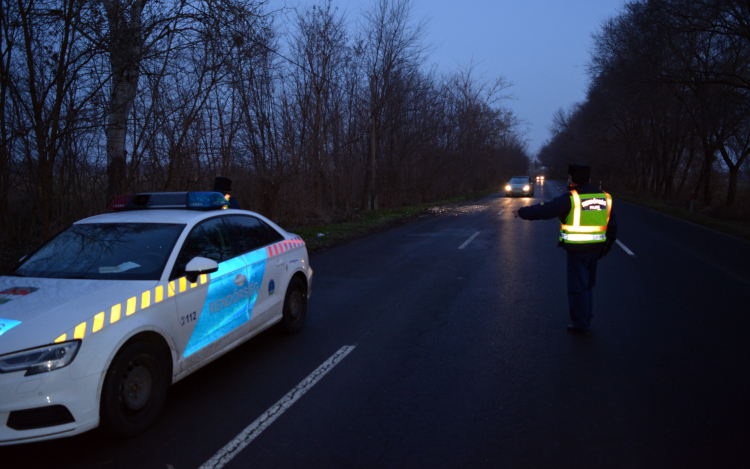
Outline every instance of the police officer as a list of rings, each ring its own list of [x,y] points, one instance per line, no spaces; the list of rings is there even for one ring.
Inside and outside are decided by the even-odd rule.
[[[616,239],[617,233],[617,223],[615,214],[612,210],[612,199],[610,195],[589,185],[590,166],[582,164],[570,164],[569,168],[568,185],[569,191],[552,200],[513,211],[514,217],[529,220],[539,220],[559,218],[561,226],[558,246],[563,247],[567,252],[567,281],[570,319],[572,323],[567,326],[569,333],[585,335],[589,334],[593,312],[593,289],[595,285],[597,261],[608,253]]]
[[[231,179],[221,176],[215,177],[214,191],[224,193],[225,198],[228,202],[230,209],[241,209],[239,202],[228,192],[231,192]]]

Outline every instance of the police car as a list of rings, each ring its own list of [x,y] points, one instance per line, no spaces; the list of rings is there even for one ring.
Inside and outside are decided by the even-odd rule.
[[[304,241],[255,212],[228,209],[222,194],[214,192],[140,194],[118,198],[111,207],[118,211],[78,221],[30,255],[12,272],[0,278],[0,445],[71,436],[98,426],[108,434],[130,436],[143,432],[156,420],[164,403],[168,385],[181,379],[273,325],[294,334],[303,328],[313,275]]]

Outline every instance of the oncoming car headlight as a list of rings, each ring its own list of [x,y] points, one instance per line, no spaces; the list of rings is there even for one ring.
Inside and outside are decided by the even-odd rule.
[[[506,185],[505,190],[507,191],[511,191],[512,189],[513,188],[509,185]]]
[[[42,373],[58,369],[66,366],[72,362],[76,355],[81,343],[80,339],[57,344],[49,345],[12,353],[0,356],[0,373],[6,373],[18,371],[27,370],[25,376]]]
[[[523,188],[524,191],[528,191],[530,188],[530,186],[529,185],[525,185]]]

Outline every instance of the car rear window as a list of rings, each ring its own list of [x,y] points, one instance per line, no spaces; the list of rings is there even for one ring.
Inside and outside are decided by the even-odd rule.
[[[237,254],[243,254],[255,250],[270,243],[268,234],[265,228],[257,218],[246,216],[227,216],[226,221],[235,240],[237,247]]]
[[[26,277],[123,280],[159,280],[163,270],[177,240],[184,228],[185,224],[123,223],[75,224],[50,240],[21,264],[11,275]]]

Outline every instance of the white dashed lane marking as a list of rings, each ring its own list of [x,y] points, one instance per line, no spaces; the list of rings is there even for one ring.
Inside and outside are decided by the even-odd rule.
[[[500,215],[505,212],[505,209],[502,210],[497,214]]]
[[[344,346],[287,394],[252,423],[204,464],[199,469],[220,469],[230,462],[235,456],[247,446],[321,379],[353,350],[356,346]]]
[[[625,252],[631,256],[635,256],[635,254],[629,249],[618,239],[617,238],[616,242]]]
[[[463,249],[469,244],[479,235],[481,231],[477,231],[466,241],[458,248],[459,250]]]

